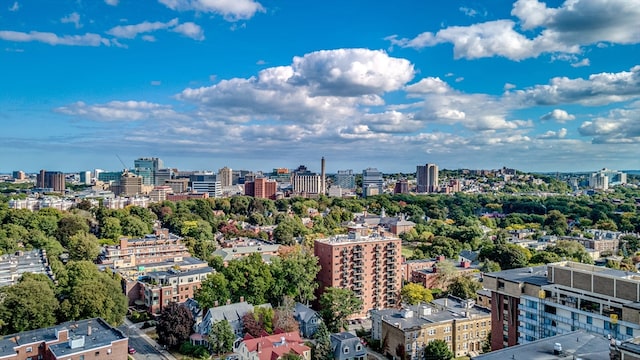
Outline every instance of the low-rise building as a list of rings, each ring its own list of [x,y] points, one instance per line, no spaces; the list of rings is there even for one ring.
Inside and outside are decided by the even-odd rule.
[[[187,247],[181,242],[182,238],[176,235],[169,233],[168,229],[156,229],[154,233],[138,239],[131,239],[124,237],[120,239],[120,244],[103,247],[98,259],[100,264],[109,265],[114,269],[125,268],[144,267],[145,265],[163,262],[170,260],[175,260],[179,261],[184,257],[190,256]]]
[[[8,254],[0,255],[0,287],[12,285],[16,284],[20,278],[25,273],[45,274],[55,281],[54,275],[49,265],[45,250],[37,250],[25,251],[19,251],[13,254]]]
[[[491,310],[479,306],[472,300],[464,300],[450,296],[446,298],[435,300],[433,304],[410,306],[400,309],[371,310],[372,332],[372,338],[381,342],[384,354],[392,358],[417,360],[424,358],[424,349],[429,342],[437,339],[445,342],[456,357],[461,356],[479,354],[482,350],[482,344],[486,339],[491,330]]]
[[[142,284],[142,301],[149,312],[153,314],[160,314],[163,308],[172,302],[182,303],[193,297],[196,290],[200,288],[201,282],[205,280],[207,276],[215,270],[207,266],[207,267],[198,269],[183,271],[172,269],[164,271],[158,271],[149,273],[138,282]]]
[[[316,332],[319,326],[322,322],[322,318],[319,313],[313,310],[307,306],[300,303],[296,303],[294,309],[294,319],[298,322],[300,331],[303,337],[308,338],[312,338]]]
[[[108,360],[117,359],[126,359],[128,355],[128,338],[119,330],[113,327],[101,318],[94,318],[83,320],[67,322],[51,327],[32,330],[0,337],[0,358],[9,360],[42,359],[52,360],[83,359]]]
[[[330,338],[331,342],[331,347],[333,351],[333,356],[334,360],[364,360],[367,356],[367,351],[360,338],[349,332],[343,332],[341,333],[331,334]]]

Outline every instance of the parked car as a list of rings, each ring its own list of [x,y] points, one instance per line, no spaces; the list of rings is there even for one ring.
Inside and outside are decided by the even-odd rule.
[[[130,346],[128,348],[128,353],[131,354],[135,354],[136,352],[135,348],[134,348]]]

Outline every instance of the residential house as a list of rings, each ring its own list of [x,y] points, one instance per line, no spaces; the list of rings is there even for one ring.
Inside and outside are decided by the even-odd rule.
[[[231,304],[230,302],[222,306],[216,306],[208,309],[200,324],[196,324],[196,332],[202,335],[208,335],[213,324],[219,321],[224,320],[228,321],[237,337],[242,337],[244,333],[242,319],[245,314],[254,310],[254,305],[248,303],[241,299],[241,302]],[[257,306],[261,307],[271,307],[270,303]]]
[[[299,325],[300,332],[304,338],[312,338],[316,332],[322,320],[321,316],[315,311],[301,303],[296,303],[294,309],[294,317],[297,321]]]
[[[249,336],[235,345],[234,352],[238,354],[238,360],[276,360],[280,359],[290,352],[299,356],[304,360],[311,360],[311,348],[305,345],[303,340],[298,332],[289,332],[287,333],[282,333],[256,338],[252,338]]]
[[[333,358],[336,360],[365,360],[367,356],[367,352],[359,337],[349,332],[343,332],[341,333],[331,334],[331,347],[333,351]]]

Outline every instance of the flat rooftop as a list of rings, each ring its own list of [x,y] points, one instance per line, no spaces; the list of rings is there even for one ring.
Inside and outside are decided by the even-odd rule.
[[[57,333],[63,330],[68,330],[68,338],[76,341],[66,341],[50,346],[50,351],[58,358],[66,357],[78,352],[85,351],[110,345],[112,342],[127,338],[120,330],[112,327],[102,319],[96,318],[83,320],[66,322],[53,327],[39,329],[27,331],[16,334],[7,335],[0,338],[0,357],[2,357],[16,354],[14,347],[30,344],[36,344],[42,342],[52,342],[58,339]],[[75,347],[71,349],[71,343],[75,343]],[[91,333],[89,336],[89,327],[91,327]]]
[[[609,348],[610,342],[605,336],[591,334],[581,331],[576,331],[567,334],[550,337],[539,340],[526,344],[518,345],[480,355],[472,358],[474,360],[503,360],[507,359],[520,360],[545,360],[568,359],[597,360],[609,360],[610,349]],[[560,344],[563,350],[558,354],[553,353],[555,344]]]
[[[521,268],[506,270],[496,272],[486,273],[483,276],[498,278],[517,283],[528,283],[538,285],[546,285],[551,283],[547,279],[547,265],[533,267]]]
[[[400,238],[380,235],[374,234],[368,236],[364,236],[353,234],[347,235],[337,235],[327,238],[314,240],[318,242],[333,244],[342,244],[362,242],[387,241],[396,240],[400,241]]]

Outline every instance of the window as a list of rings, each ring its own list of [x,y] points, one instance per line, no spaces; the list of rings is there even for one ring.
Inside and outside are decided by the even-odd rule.
[[[349,353],[349,349],[348,347],[344,347],[343,350],[343,354],[347,354]]]
[[[587,324],[592,324],[593,320],[591,316],[587,316],[587,321],[586,319]]]
[[[108,350],[107,348],[107,354],[111,354],[112,350],[110,347]]]
[[[29,353],[33,351],[32,347],[27,347],[26,350],[27,353]]]
[[[629,336],[633,336],[633,328],[629,327],[627,327],[626,330],[626,334]]]
[[[436,331],[436,329],[429,329],[428,332],[429,335],[435,335]]]
[[[95,356],[99,356],[100,354],[99,350],[98,352],[97,350],[95,353]]]
[[[362,350],[362,346],[361,344],[357,344],[356,347],[356,351],[360,351]]]

